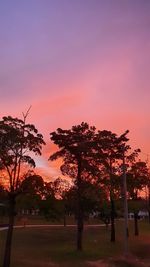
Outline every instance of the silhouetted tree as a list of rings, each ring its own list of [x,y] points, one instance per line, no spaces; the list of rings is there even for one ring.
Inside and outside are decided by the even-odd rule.
[[[43,197],[44,187],[44,181],[42,177],[32,172],[29,172],[25,177],[20,186],[20,193],[16,200],[17,202],[17,208],[20,210],[25,209],[23,210],[28,210],[31,212],[33,211],[31,210],[39,209],[40,207],[40,203]]]
[[[136,159],[132,160],[131,165],[129,165],[129,168],[127,172],[127,188],[130,199],[132,199],[132,210],[134,214],[134,223],[135,235],[139,235],[138,218],[138,214],[139,210],[141,207],[141,198],[139,194],[143,188],[147,185],[149,178],[148,168],[146,162],[140,161],[136,161]]]
[[[13,229],[15,212],[15,208],[16,198],[20,191],[20,183],[23,178],[22,169],[23,165],[25,169],[29,167],[27,166],[35,167],[35,162],[31,155],[33,154],[37,155],[41,155],[41,149],[44,144],[43,137],[41,134],[40,135],[34,125],[25,123],[28,113],[23,114],[23,120],[16,118],[10,117],[12,116],[4,117],[0,122],[0,165],[1,169],[5,171],[7,174],[8,179],[7,182],[8,199],[9,205],[9,225],[7,233],[5,251],[4,256],[3,267],[9,267],[10,265],[11,249]]]
[[[4,186],[2,185],[0,185],[0,214],[1,218],[0,219],[0,223],[4,224],[3,223],[3,220],[4,216],[8,215],[7,214],[7,193]]]
[[[147,183],[145,187],[145,196],[147,209],[148,213],[148,217],[149,223],[150,225],[150,168],[148,168],[148,176]],[[148,164],[148,161],[147,162]]]
[[[24,193],[26,193],[32,195],[40,195],[42,197],[44,189],[44,182],[43,178],[39,175],[32,172],[29,172],[25,177],[20,186],[20,191]]]
[[[86,180],[82,180],[82,187],[81,204],[83,212],[83,218],[85,221],[88,220],[90,215],[93,215],[100,211],[100,207],[101,207],[105,197],[103,193],[96,183],[91,183],[91,181]],[[78,201],[77,202],[78,196],[78,191],[76,186],[75,185],[71,187],[69,191],[68,190],[64,196],[66,203],[66,207],[69,213],[74,215],[77,220],[77,213],[78,209],[77,205]]]
[[[118,190],[121,184],[121,180],[117,173],[118,169],[118,167],[123,157],[123,151],[126,151],[130,148],[126,144],[129,139],[128,139],[126,135],[127,135],[128,131],[127,131],[120,136],[118,136],[114,133],[110,132],[112,131],[102,130],[104,131],[98,131],[97,135],[96,136],[96,141],[98,154],[97,155],[97,160],[96,162],[99,167],[103,169],[103,182],[105,185],[108,191],[110,200],[110,206],[111,232],[111,242],[115,242],[115,218],[116,214],[115,207],[115,198],[116,192],[118,195]]]
[[[53,181],[44,183],[43,200],[41,201],[40,208],[40,212],[44,215],[47,220],[51,219],[52,220],[59,220],[63,217],[65,223],[65,210],[63,198],[63,194],[64,190],[67,190],[68,185],[69,187],[69,182],[68,182],[64,179],[58,178]]]
[[[67,211],[68,211],[67,208],[67,204],[65,196],[68,191],[70,190],[71,186],[71,181],[69,181],[65,179],[63,179],[59,177],[60,178],[55,179],[53,183],[52,184],[52,185],[54,192],[56,198],[60,199],[60,201],[62,210],[63,222],[65,227],[67,223],[66,219]]]
[[[91,127],[86,123],[82,122],[81,125],[73,126],[70,130],[57,129],[57,131],[51,133],[51,139],[60,149],[50,157],[51,160],[55,160],[59,158],[63,158],[63,163],[61,167],[63,174],[66,174],[73,178],[75,185],[77,189],[77,250],[82,250],[82,244],[83,224],[84,226],[83,218],[82,195],[82,185],[83,187],[82,181],[84,178],[85,173],[92,174],[94,171],[91,161],[93,157],[93,140],[95,133],[95,127]]]

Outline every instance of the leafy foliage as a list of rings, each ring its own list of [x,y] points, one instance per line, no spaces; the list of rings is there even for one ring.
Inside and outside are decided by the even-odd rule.
[[[7,172],[9,179],[9,191],[12,192],[17,191],[20,185],[21,173],[21,165],[28,165],[35,168],[35,162],[31,154],[41,155],[41,151],[42,147],[45,143],[41,134],[40,135],[34,125],[30,124],[26,124],[26,116],[23,120],[9,116],[4,118],[0,122],[0,167]]]

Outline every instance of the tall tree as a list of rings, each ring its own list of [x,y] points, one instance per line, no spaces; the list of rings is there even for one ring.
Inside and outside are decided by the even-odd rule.
[[[28,113],[23,114],[23,119],[14,118],[10,116],[1,118],[3,119],[0,122],[0,165],[1,169],[7,173],[8,180],[6,181],[7,185],[8,198],[9,206],[9,225],[7,233],[5,251],[4,256],[3,267],[10,267],[11,250],[12,238],[14,221],[15,209],[16,198],[20,191],[20,184],[23,177],[22,172],[22,168],[35,167],[35,162],[32,156],[33,154],[37,155],[41,155],[42,144],[43,145],[45,144],[42,135],[38,133],[38,131],[33,124],[27,124],[26,120]]]
[[[101,169],[102,167],[103,169],[103,181],[109,193],[110,203],[111,209],[110,213],[111,223],[111,242],[115,242],[115,213],[116,215],[115,208],[115,194],[118,190],[116,191],[117,187],[115,187],[122,183],[121,182],[118,177],[117,172],[120,162],[123,158],[123,151],[127,151],[130,147],[126,144],[129,139],[127,137],[128,131],[127,131],[120,136],[118,136],[114,133],[110,132],[112,131],[102,130],[104,131],[98,131],[97,135],[96,136],[96,142],[98,154],[97,155],[97,163]]]
[[[82,182],[85,173],[92,174],[94,170],[92,165],[91,160],[93,156],[93,141],[95,133],[95,127],[91,127],[86,123],[82,122],[81,125],[73,126],[68,130],[58,129],[50,134],[51,135],[51,139],[60,149],[50,157],[51,160],[55,160],[59,158],[63,158],[63,163],[61,167],[63,174],[67,174],[73,178],[77,189],[77,250],[82,250],[82,239],[84,222],[83,218],[82,195],[82,188],[83,184]]]
[[[141,190],[143,190],[148,183],[149,181],[149,175],[148,168],[146,162],[140,161],[141,160],[137,161],[135,158],[134,161],[132,160],[127,172],[127,188],[130,200],[131,198],[132,200],[132,209],[134,213],[134,223],[135,235],[139,235],[138,218],[138,214],[139,210],[141,207],[141,199],[140,194]]]

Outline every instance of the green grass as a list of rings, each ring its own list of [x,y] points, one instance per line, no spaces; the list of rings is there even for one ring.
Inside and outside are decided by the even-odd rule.
[[[19,215],[15,217],[15,224],[18,225],[23,225],[25,220],[26,224],[62,224],[64,223],[63,218],[57,219],[58,220],[46,219],[44,216],[40,215],[23,215],[21,216]],[[84,222],[88,225],[95,224],[103,224],[103,223],[100,219],[94,218],[90,218]],[[76,222],[74,216],[66,216],[66,222],[68,225],[72,224],[76,224]],[[0,224],[8,223],[8,217],[4,217],[0,216]]]
[[[123,233],[122,222],[117,222],[116,227],[116,243],[113,245],[110,241],[110,230],[106,230],[105,227],[85,227],[84,231],[83,242],[84,249],[83,252],[76,252],[76,229],[75,227],[31,228],[14,229],[12,256],[11,267],[48,267],[53,266],[72,267],[79,266],[83,267],[90,266],[88,262],[92,262],[102,260],[111,262],[110,266],[123,267],[139,267],[138,263],[131,263],[126,261],[120,257],[123,251]],[[134,237],[132,224],[131,222],[130,229],[129,248],[131,254],[145,260],[150,261],[150,226],[144,222],[140,222],[141,233],[139,237]],[[0,232],[1,237],[0,242],[0,258],[2,263],[4,245],[6,232]]]
[[[26,218],[26,223],[29,224],[62,224],[64,223],[63,218],[61,218],[57,220],[47,219],[43,216],[37,215],[31,216],[33,215],[30,215],[26,216],[22,216],[22,218],[18,216],[17,216],[15,220],[17,225],[23,224],[24,218]],[[104,223],[100,220],[95,218],[91,218],[87,220],[86,219],[85,224],[102,224]],[[71,224],[76,224],[76,222],[74,216],[66,216],[66,224],[70,225]]]

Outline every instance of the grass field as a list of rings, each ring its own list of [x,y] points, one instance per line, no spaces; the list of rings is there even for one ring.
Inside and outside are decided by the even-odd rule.
[[[31,216],[33,215],[30,215],[26,216],[16,216],[15,221],[15,225],[23,225],[25,221],[26,224],[47,224],[62,224],[64,223],[63,218],[61,218],[58,220],[52,220],[48,219],[48,220],[43,216],[37,215]],[[84,223],[89,224],[99,224],[103,223],[103,222],[96,218],[91,218]],[[75,216],[66,216],[66,224],[74,224],[76,223],[74,217]],[[7,224],[8,222],[8,218],[6,217],[0,217],[0,224]]]
[[[110,243],[110,230],[108,230],[104,227],[85,227],[83,240],[84,248],[83,252],[76,252],[76,227],[62,227],[28,228],[14,229],[12,257],[11,267],[45,267],[58,266],[67,267],[84,266],[82,267],[91,266],[103,266],[102,261],[109,263],[110,267],[114,266],[119,267],[146,267],[150,266],[150,225],[144,222],[140,222],[141,233],[139,237],[134,237],[132,224],[130,228],[129,246],[130,256],[126,259],[122,257],[123,249],[123,233],[122,222],[118,221],[116,225],[117,230],[116,235],[117,239],[115,244]],[[2,262],[5,237],[6,232],[0,232],[1,237],[0,240],[0,257]]]

